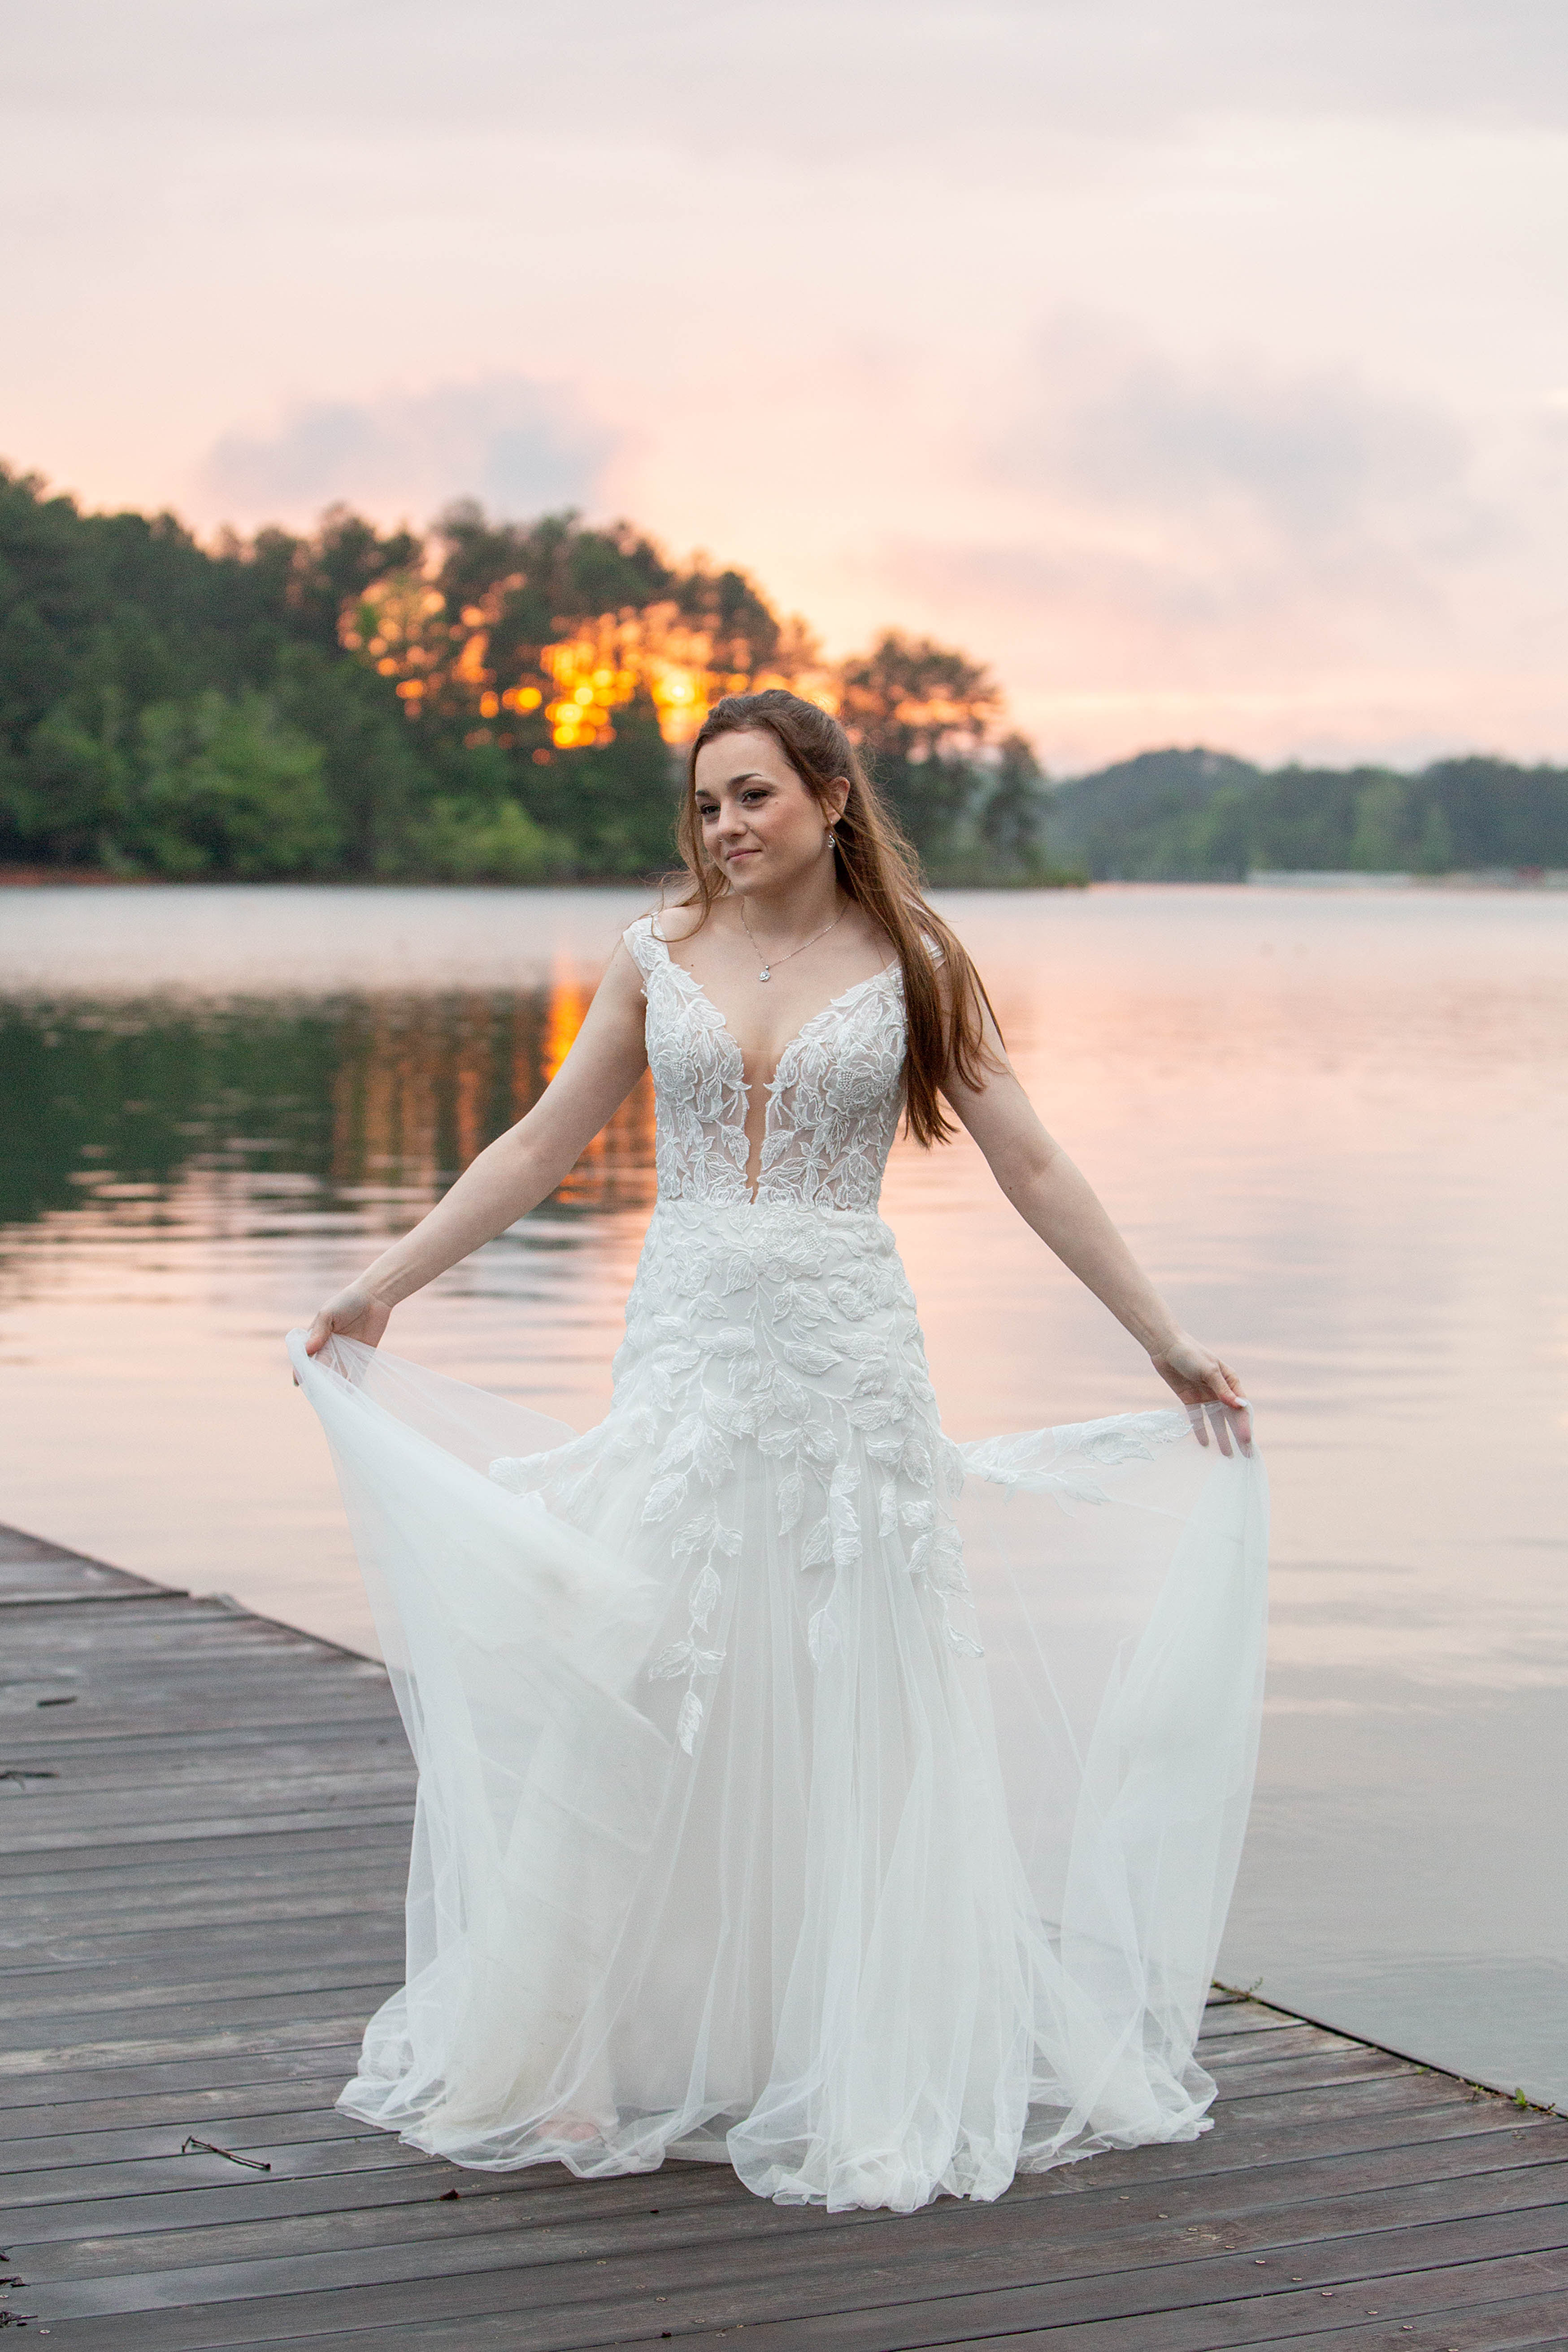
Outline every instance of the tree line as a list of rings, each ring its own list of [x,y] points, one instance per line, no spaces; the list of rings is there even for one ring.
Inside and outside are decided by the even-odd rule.
[[[1443,761],[1413,776],[1380,769],[1264,771],[1217,752],[1162,751],[1051,788],[986,668],[958,650],[887,630],[864,655],[828,665],[805,624],[780,616],[743,571],[669,560],[630,523],[592,528],[572,512],[510,524],[461,501],[420,535],[331,509],[308,534],[274,528],[204,545],[173,514],[89,513],[30,476],[0,467],[0,865],[187,879],[328,879],[538,882],[647,877],[671,864],[681,744],[719,694],[781,683],[841,711],[934,882],[1031,883],[1090,877],[1225,879],[1260,866],[1419,870],[1568,865],[1568,771],[1478,759]]]
[[[1523,868],[1568,869],[1568,769],[1474,755],[1439,760],[1411,774],[1374,766],[1332,769],[1291,764],[1268,772],[1225,754],[1198,749],[1149,752],[1061,787],[1051,796],[1049,821],[1053,850],[1096,879],[1239,879],[1258,870],[1443,873]]]
[[[1045,780],[1025,739],[1005,729],[1000,694],[984,669],[955,650],[888,632],[863,656],[829,667],[805,625],[780,618],[745,573],[697,562],[678,567],[630,524],[591,529],[572,512],[512,525],[458,503],[423,537],[332,509],[310,534],[270,529],[205,546],[172,514],[88,513],[34,478],[0,467],[0,864],[181,878],[549,881],[649,876],[671,864],[681,744],[718,694],[780,683],[843,709],[930,871],[953,879],[1045,880]]]

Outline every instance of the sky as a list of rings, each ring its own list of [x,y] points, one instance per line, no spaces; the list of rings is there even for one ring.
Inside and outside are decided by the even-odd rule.
[[[1051,772],[1067,775],[1154,745],[1202,742],[1259,759],[1419,761],[1457,749],[1568,758],[1568,8],[1557,0],[595,0],[591,9],[509,0],[0,0],[0,282],[5,286],[0,456],[96,505],[173,508],[199,529],[310,520],[331,499],[418,524],[463,494],[517,518],[569,504],[742,567],[843,656],[888,625],[931,635],[990,663]]]

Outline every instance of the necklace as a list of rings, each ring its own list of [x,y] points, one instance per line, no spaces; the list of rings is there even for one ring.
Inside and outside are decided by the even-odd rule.
[[[760,982],[770,982],[773,962],[788,961],[825,937],[847,912],[850,901],[847,898],[845,905],[827,926],[795,948],[780,956],[763,961],[757,976]],[[747,922],[744,899],[739,900],[742,923],[750,942],[760,958],[763,954]]]

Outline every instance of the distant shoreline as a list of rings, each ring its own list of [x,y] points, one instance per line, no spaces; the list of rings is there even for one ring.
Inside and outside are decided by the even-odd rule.
[[[479,878],[470,881],[408,877],[321,876],[245,877],[224,875],[163,876],[111,872],[95,868],[0,866],[0,889],[61,887],[143,888],[174,891],[194,888],[504,891],[593,890],[631,892],[656,890],[668,878],[668,872],[640,876],[590,876],[521,883]],[[1070,890],[1090,887],[1090,877],[1076,873],[1028,879],[990,881],[928,879],[931,889],[984,889],[1010,893],[1031,889]]]
[[[1083,888],[1255,888],[1310,891],[1454,890],[1568,891],[1568,869],[1500,867],[1436,874],[1394,871],[1258,869],[1242,877],[1207,876],[1178,877],[1064,876],[1037,880],[995,881],[927,879],[931,890],[994,891],[1010,895],[1033,889],[1056,891]],[[100,869],[0,866],[0,890],[51,888],[130,888],[177,892],[192,888],[361,890],[365,891],[643,891],[658,888],[665,876],[590,877],[521,884],[495,881],[346,877],[240,877],[226,876],[171,877],[108,872]]]

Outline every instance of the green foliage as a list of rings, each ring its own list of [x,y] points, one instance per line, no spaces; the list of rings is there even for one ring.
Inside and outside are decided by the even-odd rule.
[[[871,773],[904,829],[932,868],[963,867],[974,860],[975,845],[965,821],[973,813],[979,788],[974,761],[1000,704],[1000,693],[984,669],[953,650],[888,631],[865,657],[846,663],[841,670],[842,714],[855,733]]]
[[[132,858],[148,870],[174,878],[218,877],[250,880],[302,877],[334,870],[342,840],[324,779],[321,748],[290,726],[268,698],[250,689],[231,700],[212,688],[192,701],[153,704],[140,717],[121,836]]]
[[[677,862],[675,830],[681,764],[662,740],[656,708],[645,693],[616,711],[615,741],[555,758],[547,767],[534,769],[528,804],[574,851],[576,869],[586,876],[649,875],[665,871]]]
[[[323,782],[331,808],[340,846],[340,870],[357,878],[387,879],[416,870],[429,782],[401,707],[384,681],[351,659],[324,652],[312,644],[287,644],[281,650],[273,677],[277,708],[296,729],[321,748]]]
[[[1102,879],[1236,879],[1252,870],[1440,873],[1533,867],[1568,868],[1568,769],[1524,768],[1484,757],[1438,762],[1409,776],[1371,768],[1340,771],[1289,766],[1269,772],[1211,751],[1172,751],[1142,756],[1057,789],[1050,798],[1048,819],[1053,848]]]
[[[494,882],[524,885],[546,882],[570,862],[571,845],[543,831],[515,802],[503,798],[487,803],[438,796],[430,803],[417,842],[417,869],[434,879],[464,883]]]
[[[817,659],[802,623],[782,623],[744,572],[698,562],[679,569],[629,523],[590,529],[571,513],[500,523],[469,502],[448,509],[426,541],[333,508],[310,535],[272,529],[205,548],[172,515],[86,514],[33,478],[0,468],[0,863],[237,878],[301,877],[521,881],[653,875],[672,864],[679,772],[646,692],[614,709],[614,740],[572,746],[552,734],[543,648],[612,616],[661,613],[705,639],[719,674],[798,673]],[[1152,751],[1051,792],[1025,738],[997,735],[1001,698],[986,669],[952,648],[889,632],[837,674],[845,716],[933,881],[1034,883],[1088,874],[1131,878],[1238,877],[1256,867],[1422,871],[1568,865],[1568,772],[1476,758],[1438,761],[1417,775],[1288,767],[1271,773],[1205,749]],[[403,647],[403,674],[352,620],[398,597],[434,604],[433,653]]]

